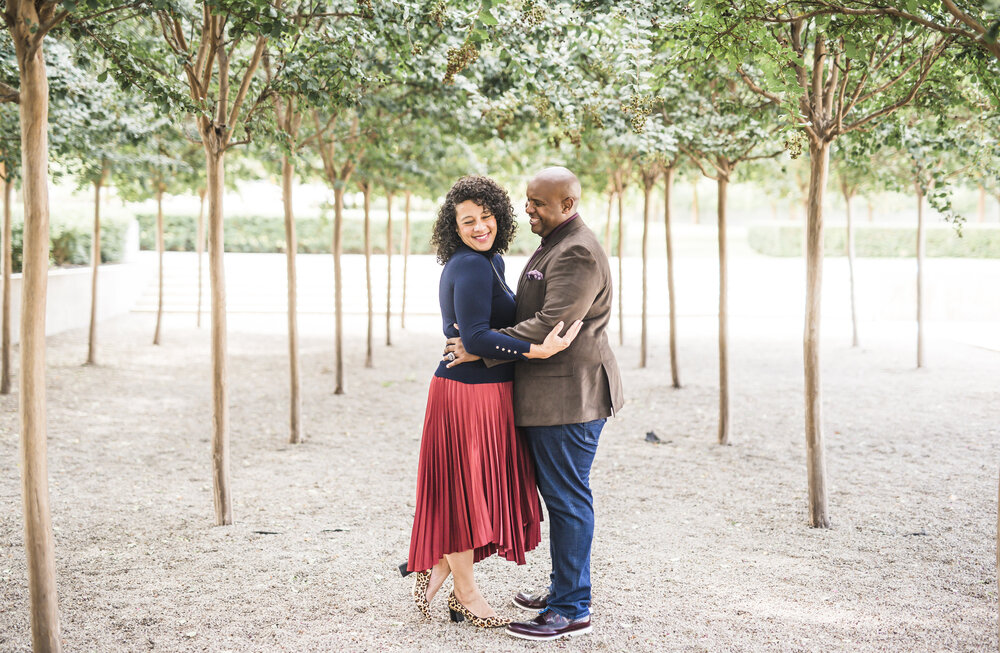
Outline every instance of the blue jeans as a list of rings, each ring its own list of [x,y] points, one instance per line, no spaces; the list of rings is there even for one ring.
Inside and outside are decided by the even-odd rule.
[[[600,435],[606,420],[602,418],[585,423],[538,427],[527,427],[523,429],[534,458],[537,482],[548,513],[552,567],[548,608],[570,620],[588,615],[591,599],[590,561],[594,527],[593,497],[589,484],[589,475],[596,452]]]

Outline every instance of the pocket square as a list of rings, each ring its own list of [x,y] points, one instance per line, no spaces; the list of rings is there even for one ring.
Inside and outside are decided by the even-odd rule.
[[[543,275],[540,271],[536,270],[532,270],[526,273],[527,279],[536,281],[543,279]]]

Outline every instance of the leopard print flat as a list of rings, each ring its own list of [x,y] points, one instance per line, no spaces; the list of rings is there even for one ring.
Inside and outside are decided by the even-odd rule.
[[[456,623],[466,620],[473,625],[479,628],[498,628],[507,626],[511,620],[502,618],[498,616],[483,618],[477,616],[466,607],[460,603],[455,595],[453,590],[449,597],[448,603],[450,616],[451,621]]]

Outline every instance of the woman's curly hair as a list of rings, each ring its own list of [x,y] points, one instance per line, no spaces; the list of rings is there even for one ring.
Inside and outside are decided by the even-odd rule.
[[[433,227],[431,242],[437,253],[437,261],[441,264],[445,264],[463,242],[458,234],[456,206],[465,201],[472,201],[478,206],[486,209],[495,217],[497,226],[495,240],[489,254],[502,253],[507,250],[516,230],[513,208],[508,194],[498,183],[486,176],[470,175],[459,179],[448,192]]]

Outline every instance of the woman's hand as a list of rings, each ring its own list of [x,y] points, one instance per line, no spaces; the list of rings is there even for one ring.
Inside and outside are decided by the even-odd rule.
[[[582,327],[582,320],[577,320],[570,326],[565,335],[561,336],[559,334],[564,325],[563,321],[558,322],[547,336],[541,345],[532,344],[529,352],[525,354],[527,358],[535,358],[544,359],[562,351],[570,346]]]

